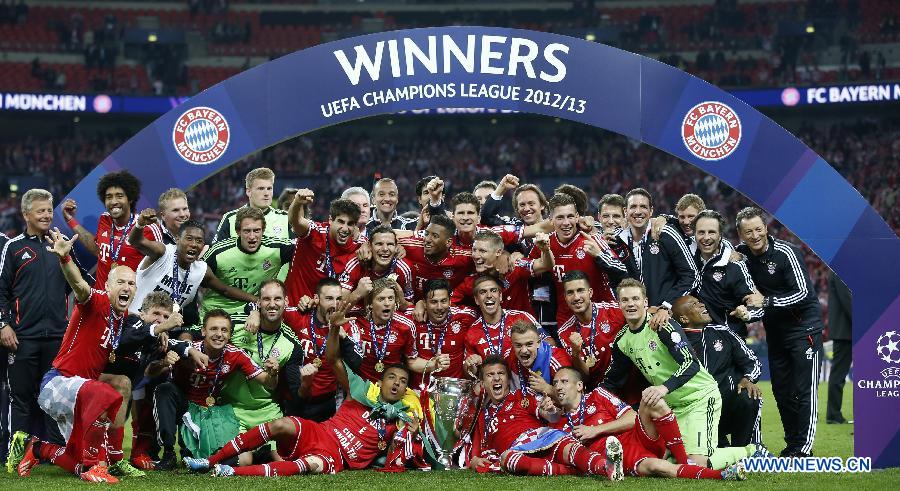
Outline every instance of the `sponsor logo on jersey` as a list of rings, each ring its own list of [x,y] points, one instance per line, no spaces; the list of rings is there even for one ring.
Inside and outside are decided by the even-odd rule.
[[[172,139],[176,152],[186,161],[195,165],[208,165],[219,159],[227,150],[230,140],[230,129],[227,121],[221,113],[214,109],[207,107],[195,107],[184,112],[177,120],[173,128]]]
[[[21,255],[21,259],[25,260],[30,259],[32,258],[31,254],[30,254],[26,251]]]
[[[735,111],[727,105],[717,101],[707,101],[696,105],[687,112],[682,123],[681,134],[683,142],[688,151],[698,158],[708,161],[716,161],[726,158],[734,152],[740,143],[742,130],[740,119]]]

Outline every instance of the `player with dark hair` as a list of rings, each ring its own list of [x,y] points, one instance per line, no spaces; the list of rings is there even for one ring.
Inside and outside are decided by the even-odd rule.
[[[474,268],[469,251],[450,246],[457,228],[454,223],[449,217],[443,215],[436,215],[431,217],[430,221],[426,229],[399,240],[406,252],[405,258],[412,266],[414,281],[414,300],[420,300],[424,298],[424,285],[427,280],[443,278],[447,280],[451,289],[456,288]]]
[[[818,412],[817,390],[823,327],[820,307],[816,291],[800,250],[797,246],[769,235],[762,211],[754,206],[740,211],[736,219],[736,226],[743,243],[735,249],[746,257],[746,264],[754,283],[764,297],[762,304],[770,372],[777,375],[772,379],[772,387],[784,429],[786,445],[781,456],[811,456],[816,431]]]
[[[535,324],[519,320],[514,323],[510,329],[511,354],[507,359],[507,365],[512,371],[513,383],[525,394],[534,394],[539,400],[545,396],[553,396],[552,379],[560,368],[573,365],[571,358],[565,349],[549,345],[547,341],[542,339],[539,329]]]
[[[582,373],[571,367],[563,367],[554,376],[555,399],[562,410],[561,418],[551,426],[569,433],[591,449],[598,452],[606,449],[606,438],[616,437],[623,448],[623,470],[633,476],[656,476],[673,478],[731,480],[746,480],[742,463],[737,463],[724,470],[716,470],[685,462],[674,464],[664,459],[668,448],[677,449],[672,453],[684,454],[684,443],[673,413],[662,399],[652,406],[642,403],[636,414],[631,407],[614,395],[600,387],[586,393]]]
[[[611,247],[616,246],[616,236],[623,231],[626,225],[625,212],[626,203],[624,198],[618,194],[607,194],[599,199],[597,220],[599,221],[603,234],[602,236]]]
[[[568,194],[555,194],[549,203],[550,217],[555,231],[550,235],[550,246],[555,262],[554,270],[556,293],[557,327],[562,325],[573,315],[565,301],[565,289],[562,283],[563,276],[569,271],[578,270],[584,272],[588,278],[593,291],[592,302],[611,302],[616,301],[611,288],[628,273],[626,267],[615,255],[604,240],[596,234],[580,230],[581,215],[578,211],[576,201]]]
[[[239,435],[208,459],[185,458],[185,463],[192,471],[201,472],[212,468],[213,476],[224,477],[235,475],[254,476],[285,476],[301,474],[333,474],[347,469],[353,470],[366,468],[398,440],[415,440],[422,407],[412,403],[417,399],[407,388],[410,372],[404,365],[394,364],[385,367],[376,382],[365,382],[346,367],[338,347],[340,326],[346,322],[345,315],[350,306],[343,301],[341,307],[331,314],[327,358],[332,361],[334,371],[341,386],[350,395],[333,417],[320,423],[295,417],[284,417],[258,426]],[[282,460],[266,464],[234,467],[222,463],[242,452],[251,451],[271,441],[277,442],[277,452]],[[398,434],[399,420],[408,423]]]
[[[492,355],[484,360],[479,369],[478,378],[484,388],[486,399],[484,407],[478,416],[472,438],[469,467],[479,472],[504,471],[514,474],[531,475],[549,475],[572,474],[601,475],[615,481],[624,479],[622,464],[622,446],[615,437],[607,438],[603,454],[592,451],[564,432],[547,427],[547,421],[554,421],[559,418],[559,412],[548,396],[540,402],[532,395],[517,391],[511,392],[509,370],[503,358]]]
[[[581,216],[589,216],[588,209],[589,200],[586,192],[577,186],[569,184],[563,184],[554,189],[554,195],[561,194],[565,194],[571,197],[575,204],[577,213]]]
[[[406,310],[412,303],[414,295],[412,265],[404,258],[397,258],[398,246],[397,233],[387,225],[379,225],[369,232],[369,247],[372,253],[370,261],[362,261],[358,257],[354,257],[349,260],[343,273],[338,277],[344,292],[344,298],[354,306],[358,306],[371,290],[374,281],[380,278],[393,277],[401,288],[404,295],[397,297],[400,305],[399,310]]]
[[[102,289],[110,269],[120,265],[126,265],[136,271],[144,255],[132,246],[127,238],[135,223],[135,213],[141,190],[141,182],[129,172],[123,171],[108,173],[101,177],[97,185],[97,195],[107,211],[100,215],[95,235],[91,233],[76,220],[77,203],[72,199],[67,199],[62,206],[63,217],[70,228],[77,233],[81,243],[90,253],[98,258],[94,287]]]
[[[426,281],[424,293],[425,315],[423,322],[415,322],[413,333],[414,348],[418,357],[408,360],[408,365],[415,373],[411,386],[418,387],[422,379],[418,374],[426,373],[438,377],[464,378],[465,374],[463,363],[465,356],[465,340],[468,327],[475,321],[475,313],[468,309],[451,306],[451,293],[448,282],[443,278]]]
[[[292,305],[304,296],[312,296],[319,281],[324,278],[337,278],[344,272],[347,262],[353,258],[359,246],[364,240],[356,237],[360,208],[350,200],[337,199],[331,202],[329,209],[329,221],[325,223],[313,221],[300,215],[301,209],[311,204],[314,198],[314,193],[306,188],[298,190],[290,209],[289,214],[290,223],[296,234],[295,251],[286,281],[288,302]]]

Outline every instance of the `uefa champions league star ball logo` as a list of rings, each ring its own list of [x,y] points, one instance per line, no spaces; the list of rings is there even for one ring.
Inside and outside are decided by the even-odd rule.
[[[694,156],[707,161],[717,161],[729,156],[735,151],[741,141],[741,122],[736,112],[728,105],[715,101],[707,101],[696,105],[687,112],[682,123],[682,138],[686,147]]]
[[[900,334],[895,331],[887,331],[879,337],[876,343],[876,351],[877,355],[882,361],[893,364],[900,364]]]
[[[213,163],[223,155],[227,149],[230,139],[230,130],[227,120],[217,110],[207,107],[195,107],[183,113],[176,122],[173,129],[173,144],[178,154],[185,160],[194,165],[207,165]]]

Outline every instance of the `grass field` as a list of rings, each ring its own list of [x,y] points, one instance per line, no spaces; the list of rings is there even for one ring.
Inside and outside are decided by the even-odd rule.
[[[305,476],[274,478],[214,478],[207,476],[189,475],[182,470],[176,473],[152,472],[148,477],[125,480],[116,486],[123,489],[165,489],[170,490],[265,489],[270,490],[293,489],[364,489],[368,491],[406,489],[425,490],[460,489],[473,490],[592,489],[613,484],[602,479],[581,477],[519,477],[495,475],[479,475],[469,471],[423,472],[409,472],[402,474],[385,474],[374,471],[353,471],[331,476]],[[625,489],[648,489],[663,486],[667,489],[719,489],[723,487],[749,489],[841,489],[848,490],[871,489],[892,490],[900,478],[900,468],[863,474],[750,474],[748,481],[723,483],[712,481],[669,480],[664,483],[660,479],[630,478],[614,486]],[[818,456],[837,456],[845,458],[852,455],[852,425],[826,425],[824,415],[827,385],[820,384],[820,414],[814,453]],[[29,479],[0,473],[0,491],[27,489],[51,490],[85,486],[92,486],[50,465],[41,465]],[[763,429],[765,442],[775,454],[783,448],[781,427],[769,384],[765,382],[762,386],[766,399],[763,417]],[[844,416],[852,420],[852,391],[849,386],[845,391]]]

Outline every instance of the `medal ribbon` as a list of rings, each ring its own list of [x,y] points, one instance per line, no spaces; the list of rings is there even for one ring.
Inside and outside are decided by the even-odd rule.
[[[598,314],[598,309],[596,305],[592,303],[592,313],[591,317],[590,328],[589,345],[587,349],[589,354],[596,356],[596,351],[595,340],[597,332],[596,326],[596,322]]]
[[[486,442],[488,438],[488,429],[491,422],[495,419],[506,400],[510,396],[509,392],[503,399],[496,404],[496,410],[492,412],[490,407],[495,405],[489,402],[485,406],[483,420],[484,418],[483,441]]]
[[[210,360],[210,364],[211,363],[218,361],[214,378],[208,392],[208,398],[213,397],[213,393],[215,392],[218,379],[220,375],[222,367],[224,364],[224,349],[218,360]],[[202,354],[204,351],[204,345],[202,341],[200,344],[200,350]]]
[[[337,276],[334,269],[330,247],[331,236],[330,235],[330,226],[326,228],[325,241],[325,273],[328,278],[336,278]]]
[[[110,237],[109,241],[110,251],[110,262],[115,263],[119,258],[121,249],[126,240],[128,234],[135,224],[135,215],[132,214],[119,240],[115,241],[115,223],[111,221]]]
[[[172,291],[170,295],[174,303],[179,304],[180,305],[183,299],[183,294],[187,287],[187,281],[189,273],[189,269],[185,270],[184,279],[179,278],[178,254],[176,249],[174,256],[172,275]]]
[[[487,321],[482,316],[482,326],[489,352],[502,357],[503,355],[503,343],[505,335],[505,324],[507,313],[504,309],[499,322],[498,346],[495,351],[493,343],[492,343]]]
[[[568,414],[567,422],[570,432],[574,430],[575,426],[579,426],[583,424],[585,415],[584,413],[586,397],[583,393],[579,402],[577,417],[577,424],[573,422],[573,414],[571,413]]]
[[[114,353],[118,347],[120,343],[125,317],[124,313],[117,319],[113,311],[112,304],[110,304],[109,313],[107,318],[107,322],[110,329],[111,330],[110,339],[112,347],[112,353]]]
[[[370,334],[372,341],[373,350],[378,362],[382,362],[386,356],[387,348],[390,335],[393,317],[393,313],[387,323],[385,332],[380,347],[376,337],[376,325],[371,315],[369,318],[370,330]]]
[[[262,338],[262,332],[260,331],[257,332],[257,344],[258,352],[260,359],[260,364],[263,364],[268,359],[272,352],[281,335],[281,328],[275,333],[275,338],[272,343],[267,354],[264,357],[263,352],[264,348]]]
[[[452,314],[450,314],[444,324],[446,326],[444,330],[441,331],[437,343],[435,343],[434,336],[433,327],[426,317],[426,322],[425,322],[429,337],[429,345],[433,354],[436,355],[441,351],[443,345],[446,332],[452,320]]]
[[[313,345],[313,349],[315,356],[321,358],[326,350],[327,341],[327,337],[323,337],[323,341],[320,349],[317,340],[318,339],[315,327],[316,320],[315,317],[315,312],[312,312],[310,316],[310,321],[308,329],[309,334],[311,341]]]

